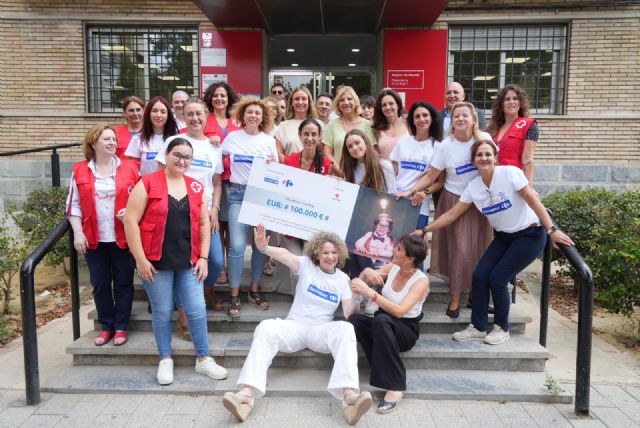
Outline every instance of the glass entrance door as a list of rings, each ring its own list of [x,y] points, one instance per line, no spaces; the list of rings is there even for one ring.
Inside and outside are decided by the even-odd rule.
[[[306,86],[309,90],[315,99],[319,93],[328,92],[334,95],[338,87],[344,85],[352,86],[359,96],[374,93],[375,83],[375,73],[373,69],[364,68],[352,69],[310,70],[272,70],[269,74],[269,82],[270,86],[276,82],[282,83],[289,94],[293,88],[300,86]]]

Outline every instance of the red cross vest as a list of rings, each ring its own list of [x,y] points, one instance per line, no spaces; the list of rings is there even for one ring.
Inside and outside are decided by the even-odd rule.
[[[531,126],[536,120],[532,118],[524,118],[518,117],[503,136],[500,142],[497,141],[498,133],[493,136],[494,143],[498,146],[498,165],[511,165],[523,169],[522,158],[526,136]]]
[[[148,260],[153,261],[161,260],[165,229],[168,212],[168,190],[165,172],[161,170],[144,176],[141,179],[147,192],[147,206],[139,225],[143,250]],[[203,195],[204,187],[199,181],[184,175],[189,202],[191,229],[191,263],[195,264],[200,255],[200,237],[199,233],[201,208],[203,204]]]
[[[88,165],[90,161],[86,160],[73,165],[73,170],[74,178],[77,186],[82,214],[82,223],[83,231],[88,242],[88,248],[93,249],[97,248],[99,241],[99,236],[98,219],[95,200],[95,177],[93,172]],[[116,237],[116,244],[124,250],[127,246],[123,222],[115,218],[116,213],[121,209],[126,207],[129,196],[132,190],[139,178],[139,163],[131,160],[121,160],[116,172],[116,190],[114,210],[114,225]]]
[[[132,138],[127,125],[122,125],[114,128],[116,135],[117,139],[117,143],[116,154],[120,159],[126,159],[125,153],[128,146]]]

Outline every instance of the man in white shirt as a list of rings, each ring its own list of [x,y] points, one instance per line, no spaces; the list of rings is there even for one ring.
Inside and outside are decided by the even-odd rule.
[[[172,98],[172,107],[174,116],[179,130],[186,128],[186,124],[184,119],[183,110],[185,104],[189,97],[189,95],[185,91],[179,90],[173,93]]]

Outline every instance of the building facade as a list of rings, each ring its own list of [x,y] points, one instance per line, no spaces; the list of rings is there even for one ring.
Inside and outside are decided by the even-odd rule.
[[[256,16],[255,2],[237,1],[234,11],[217,11],[219,1],[86,1],[1,0],[0,7],[0,152],[79,142],[88,128],[97,123],[123,124],[117,101],[133,92],[145,99],[182,89],[198,95],[212,80],[225,79],[241,93],[263,95],[274,81],[283,81],[289,86],[305,83],[316,94],[346,83],[365,93],[391,87],[402,93],[408,103],[423,98],[442,108],[446,81],[461,81],[470,100],[489,114],[492,97],[504,84],[517,83],[526,89],[532,101],[532,115],[538,119],[542,131],[536,153],[536,187],[541,194],[577,187],[601,187],[621,190],[640,186],[640,1],[505,0],[430,2],[402,0],[392,9],[383,2],[320,2],[320,10],[313,9],[319,2],[264,2],[267,7]],[[0,208],[20,204],[32,189],[50,184],[49,151],[0,159]],[[79,148],[61,150],[63,178],[70,176],[70,163],[82,157]]]

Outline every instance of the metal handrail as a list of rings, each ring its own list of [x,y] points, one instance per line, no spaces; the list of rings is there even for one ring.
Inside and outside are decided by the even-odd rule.
[[[70,278],[71,286],[73,335],[75,340],[80,337],[79,306],[80,308],[77,252],[73,244],[73,232],[69,220],[65,218],[55,228],[42,243],[35,248],[22,264],[20,272],[20,284],[24,358],[26,397],[26,405],[36,405],[40,403],[40,391],[36,312],[35,305],[35,285],[34,276],[37,265],[54,247],[59,240],[69,231]]]
[[[577,274],[579,290],[578,313],[578,334],[576,358],[576,377],[574,410],[576,414],[585,415],[589,414],[590,394],[590,379],[592,344],[592,320],[594,293],[594,287],[592,271],[580,254],[575,246],[558,245],[559,249]],[[552,253],[552,245],[549,238],[544,250],[540,310],[540,330],[539,343],[546,347],[548,323],[548,306],[550,277]],[[550,210],[547,210],[555,226],[558,226]]]
[[[5,157],[24,154],[33,153],[50,150],[52,150],[51,159],[52,185],[54,187],[60,187],[60,159],[57,150],[60,149],[81,146],[81,143],[71,143],[67,144],[52,145],[36,148],[26,149],[14,151],[0,152],[0,157]]]

